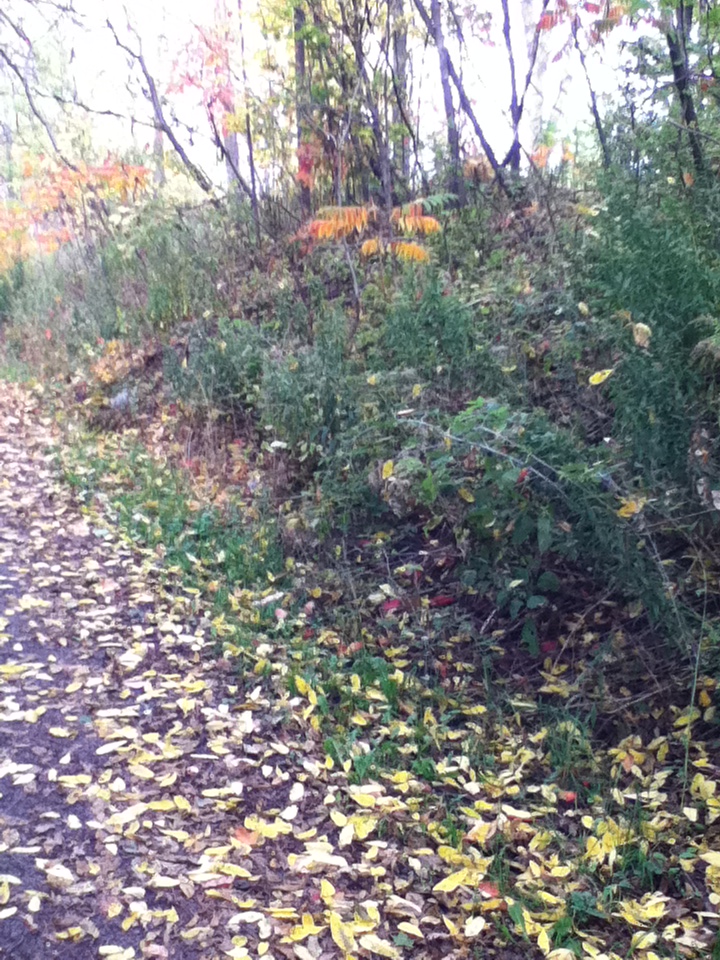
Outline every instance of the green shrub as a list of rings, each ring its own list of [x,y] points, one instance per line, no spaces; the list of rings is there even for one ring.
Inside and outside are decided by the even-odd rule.
[[[10,270],[0,276],[0,322],[8,322],[12,313],[13,301],[15,297],[21,289],[24,283],[25,273],[24,265],[22,261],[17,261]]]
[[[720,261],[695,204],[678,189],[670,189],[652,174],[640,182],[617,173],[608,187],[605,209],[593,224],[593,235],[585,250],[590,303],[604,319],[608,365],[618,366],[607,387],[615,407],[613,436],[629,446],[632,461],[648,480],[657,480],[663,473],[677,480],[685,480],[691,433],[704,408],[703,382],[691,358],[694,347],[704,335],[703,327],[695,321],[703,314],[717,315],[720,298]],[[653,332],[649,351],[634,345],[629,321],[646,323]]]
[[[346,323],[344,315],[338,312],[331,312],[319,322],[315,343],[309,347],[300,347],[294,351],[269,351],[265,362],[259,401],[262,424],[269,434],[301,455],[318,455],[334,448],[342,431],[358,419],[358,374],[346,357]]]
[[[473,371],[476,365],[473,337],[472,311],[444,288],[440,276],[435,272],[430,270],[423,274],[414,270],[407,273],[401,292],[391,304],[385,318],[377,355],[374,359],[385,368],[410,368],[416,370],[419,376],[430,377],[456,384],[459,377],[464,377]]]
[[[196,407],[228,414],[235,414],[254,406],[257,401],[263,370],[263,358],[268,346],[260,332],[247,321],[225,319],[218,321],[216,328],[208,324],[202,324],[193,330],[189,336],[185,364],[174,349],[168,347],[165,352],[164,372],[166,381],[175,395]]]

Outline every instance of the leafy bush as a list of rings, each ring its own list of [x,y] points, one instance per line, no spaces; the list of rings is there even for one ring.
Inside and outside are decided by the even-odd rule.
[[[262,376],[264,357],[267,345],[259,331],[247,321],[220,319],[215,328],[209,324],[202,324],[189,335],[185,363],[174,349],[166,348],[164,368],[165,377],[175,395],[188,402],[207,411],[216,410],[226,414],[236,414],[256,404]]]
[[[630,447],[632,459],[648,480],[657,480],[659,471],[684,480],[691,434],[704,405],[703,381],[691,359],[693,350],[706,331],[696,321],[702,314],[716,315],[720,298],[720,261],[703,225],[698,221],[696,205],[679,190],[667,190],[651,172],[640,182],[617,174],[608,187],[605,208],[595,222],[592,237],[585,250],[591,303],[605,319],[609,364],[618,367],[607,388],[615,406],[614,435]],[[634,345],[629,322],[647,323],[653,333],[649,350]]]
[[[17,261],[11,270],[0,276],[0,322],[5,322],[9,320],[12,312],[13,302],[14,298],[23,286],[25,277],[25,270],[23,261]]]
[[[265,362],[259,405],[263,426],[275,438],[303,456],[319,454],[334,447],[341,432],[358,418],[358,374],[345,356],[346,342],[346,321],[341,313],[329,312],[319,324],[315,343],[310,347],[300,347],[294,351],[270,351]]]
[[[416,270],[406,274],[402,290],[392,303],[385,317],[377,359],[386,368],[412,368],[422,376],[453,382],[471,372],[475,365],[472,315],[470,310],[448,291],[444,290],[440,276],[432,270],[420,275]]]

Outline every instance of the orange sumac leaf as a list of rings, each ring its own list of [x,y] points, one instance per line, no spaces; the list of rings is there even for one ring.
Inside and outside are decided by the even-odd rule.
[[[362,245],[360,250],[361,256],[368,258],[372,256],[377,255],[383,252],[382,242],[377,238],[373,238],[365,241]]]
[[[396,241],[391,244],[391,250],[399,259],[410,262],[428,262],[430,258],[426,250],[414,242]]]
[[[401,218],[399,225],[403,232],[408,233],[420,233],[426,235],[434,234],[440,231],[441,227],[439,221],[435,218],[430,216],[413,214],[409,214]]]

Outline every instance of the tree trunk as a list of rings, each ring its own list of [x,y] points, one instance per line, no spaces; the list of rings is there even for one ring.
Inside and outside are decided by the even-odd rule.
[[[691,79],[687,42],[692,26],[693,4],[680,1],[675,12],[675,21],[665,33],[672,66],[674,85],[678,96],[683,124],[686,128],[694,166],[698,176],[704,176],[705,170],[704,153],[698,127],[698,119],[692,94]]]
[[[497,181],[503,191],[507,193],[508,189],[501,167],[493,150],[482,129],[468,97],[463,84],[443,43],[443,49],[445,53],[444,62],[448,73],[457,91],[461,108],[470,121]],[[433,19],[423,5],[423,0],[414,0],[415,6],[431,36],[434,36]],[[430,0],[435,5],[439,0]],[[453,121],[455,116],[453,110]]]
[[[595,90],[592,84],[586,61],[585,55],[580,45],[578,35],[577,27],[573,27],[573,34],[574,44],[578,53],[584,73],[589,91],[591,110],[602,153],[603,165],[606,169],[610,167],[611,159],[609,146],[599,109]]]
[[[242,0],[238,0],[238,9],[240,40],[241,63],[244,92],[246,121],[246,135],[251,181],[250,197],[252,213],[258,246],[261,242],[261,227],[257,185],[257,175],[254,157],[254,148],[250,118],[250,105],[248,81],[245,58],[245,46],[242,13]]]
[[[406,127],[408,96],[408,38],[407,23],[404,16],[404,0],[388,0],[388,15],[391,21],[392,39],[392,62],[394,95],[392,111],[392,122],[395,132],[394,160],[395,166],[405,183],[409,182],[410,170],[410,156],[408,145],[409,129],[400,136],[398,131]]]
[[[450,192],[456,195],[461,207],[465,202],[465,184],[460,162],[460,143],[455,110],[450,82],[450,59],[446,48],[443,29],[440,0],[431,0],[431,18],[433,35],[439,59],[440,75],[447,126],[447,136],[450,166],[448,185]]]
[[[154,163],[153,182],[157,192],[166,182],[165,159],[164,150],[164,137],[162,129],[156,127],[153,140],[153,157]]]
[[[512,43],[509,4],[508,0],[502,0],[503,22],[503,33],[508,61],[511,85],[510,114],[513,140],[505,161],[509,166],[513,173],[518,174],[520,170],[521,150],[520,145],[520,123],[522,116],[522,104],[519,98],[517,81],[515,60]]]
[[[391,235],[391,218],[393,205],[392,192],[393,187],[392,168],[389,144],[387,134],[387,123],[383,124],[379,101],[375,95],[368,71],[363,46],[364,9],[361,13],[356,9],[348,10],[341,5],[344,31],[351,43],[355,54],[355,65],[364,93],[365,105],[370,115],[371,127],[376,148],[381,189],[381,201],[382,213],[380,221],[381,234],[387,242]],[[352,23],[348,18],[348,12],[352,17]]]
[[[305,43],[302,33],[306,23],[305,10],[298,4],[294,9],[294,20],[295,88],[297,132],[296,131],[298,160],[302,163],[302,151],[307,141],[305,130],[309,100],[306,73],[306,54]],[[312,211],[311,196],[311,188],[309,183],[300,179],[300,203],[303,217],[307,218],[311,216]]]

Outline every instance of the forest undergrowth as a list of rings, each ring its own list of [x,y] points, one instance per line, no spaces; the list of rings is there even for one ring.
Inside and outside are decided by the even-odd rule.
[[[93,523],[114,526],[186,592],[193,614],[210,624],[214,655],[239,677],[287,699],[323,770],[341,772],[359,812],[331,815],[340,835],[307,870],[319,876],[344,849],[362,846],[363,868],[392,922],[379,941],[367,906],[326,922],[335,945],[386,956],[419,955],[589,957],[713,957],[718,951],[717,739],[718,617],[716,362],[718,267],[712,222],[716,194],[649,172],[642,181],[623,171],[589,185],[539,175],[518,181],[511,196],[479,184],[461,212],[444,196],[413,204],[397,215],[417,237],[383,254],[370,214],[328,210],[304,230],[285,229],[258,247],[244,206],[204,207],[178,214],[155,204],[121,210],[112,234],[90,252],[72,246],[8,272],[3,289],[5,378],[19,379],[53,415],[62,474]],[[285,940],[289,956],[324,951],[320,901]],[[286,831],[281,814],[251,831],[269,842]]]

